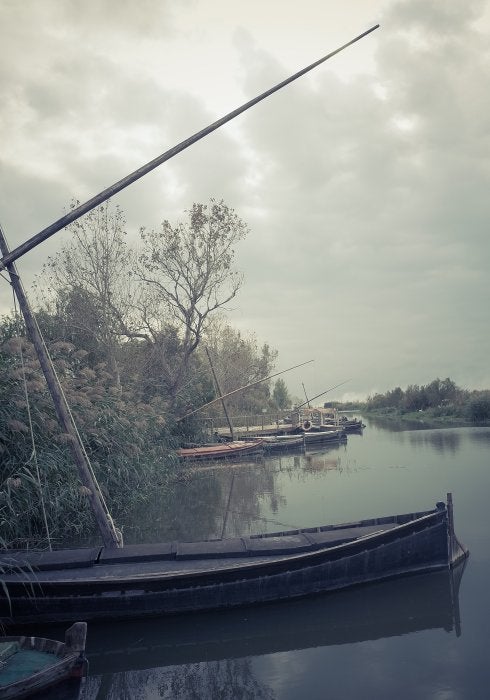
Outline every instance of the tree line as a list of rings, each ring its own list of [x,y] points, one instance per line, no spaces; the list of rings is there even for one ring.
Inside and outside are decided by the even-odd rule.
[[[404,390],[398,387],[383,393],[377,393],[368,397],[365,406],[367,410],[386,413],[395,412],[402,414],[415,412],[426,411],[435,417],[452,417],[476,423],[490,421],[490,391],[484,390],[468,390],[458,387],[455,382],[448,377],[444,379],[437,378],[425,385],[410,385]]]
[[[116,521],[143,500],[154,487],[164,488],[179,470],[174,448],[185,442],[207,439],[203,431],[206,419],[216,418],[222,410],[219,403],[180,421],[183,416],[218,396],[207,356],[211,358],[223,394],[273,374],[278,352],[230,326],[223,311],[242,286],[242,276],[234,267],[234,247],[248,232],[247,226],[226,203],[212,200],[206,204],[194,204],[177,225],[165,220],[157,231],[141,229],[137,245],[128,244],[124,212],[108,202],[69,226],[69,242],[47,262],[35,282],[33,300],[37,319],[85,447]],[[54,411],[34,350],[27,337],[22,319],[14,311],[0,320],[0,537],[4,543],[19,544],[45,538],[46,525],[54,540],[78,539],[91,525],[92,520],[66,444],[68,437],[60,433]],[[232,413],[258,413],[291,405],[285,382],[279,378],[274,384],[265,381],[229,398],[228,407]]]

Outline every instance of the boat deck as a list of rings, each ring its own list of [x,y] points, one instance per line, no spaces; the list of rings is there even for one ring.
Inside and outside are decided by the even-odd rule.
[[[18,553],[4,554],[1,565],[11,569],[2,576],[5,582],[35,581],[41,585],[45,582],[67,583],[81,581],[109,581],[136,580],[157,577],[161,579],[198,574],[208,571],[232,570],[273,562],[305,552],[332,548],[390,530],[398,526],[397,521],[357,526],[336,528],[331,526],[294,531],[287,533],[276,533],[234,539],[140,545],[128,545],[120,549],[108,550],[97,548],[36,553]]]

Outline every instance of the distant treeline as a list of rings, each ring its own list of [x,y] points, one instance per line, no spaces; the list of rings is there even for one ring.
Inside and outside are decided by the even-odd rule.
[[[490,421],[490,390],[468,390],[458,387],[454,381],[449,378],[441,379],[437,378],[425,385],[409,385],[405,390],[397,387],[383,394],[379,393],[369,396],[365,404],[365,410],[387,413],[395,412],[402,414],[424,411],[429,412],[432,417],[452,417],[475,423]]]

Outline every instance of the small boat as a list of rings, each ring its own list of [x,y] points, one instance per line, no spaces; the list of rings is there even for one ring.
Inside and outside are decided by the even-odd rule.
[[[356,418],[350,419],[344,416],[339,419],[339,421],[336,427],[340,428],[346,432],[360,432],[366,427],[362,420]]]
[[[311,444],[317,443],[340,442],[345,442],[347,439],[346,435],[343,430],[328,430],[324,431],[318,431],[304,432],[304,439],[307,446]]]
[[[300,597],[398,577],[452,568],[469,554],[454,534],[452,498],[448,493],[447,503],[439,502],[433,510],[364,520],[354,522],[209,541],[127,545],[118,549],[105,547],[47,552],[1,552],[0,559],[4,587],[9,597],[0,596],[0,619],[5,623],[59,622],[83,617],[88,620],[131,618],[218,609]]]
[[[57,692],[63,683],[64,697],[78,698],[81,682],[87,670],[87,663],[85,655],[85,647],[87,622],[76,622],[66,631],[64,643],[55,640],[30,636],[16,636],[0,637],[0,700],[18,700],[31,697],[56,685],[56,697],[63,697]]]
[[[221,442],[216,444],[181,448],[177,450],[178,457],[184,460],[205,460],[234,458],[256,454],[263,452],[264,448],[264,443],[263,439],[257,439],[246,441],[233,441]]]
[[[278,435],[276,436],[267,436],[263,438],[265,450],[268,451],[274,451],[295,449],[304,447],[305,443],[304,437],[301,435]]]

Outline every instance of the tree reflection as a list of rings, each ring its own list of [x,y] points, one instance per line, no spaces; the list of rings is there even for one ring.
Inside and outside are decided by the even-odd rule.
[[[114,674],[88,678],[82,700],[207,700],[211,698],[215,700],[274,700],[275,695],[270,687],[260,682],[254,675],[252,660],[248,658],[243,658],[162,668],[140,671],[130,671]]]
[[[204,664],[190,665],[176,668],[173,673],[167,675],[165,682],[160,688],[161,692],[160,698],[195,700],[206,700],[210,698],[218,700],[273,700],[274,694],[270,688],[263,684],[254,676],[251,659],[245,659],[218,661]]]
[[[460,449],[461,437],[457,432],[442,430],[433,430],[425,432],[419,431],[410,434],[409,439],[411,446],[428,445],[435,451],[442,454],[447,453],[455,454]]]

